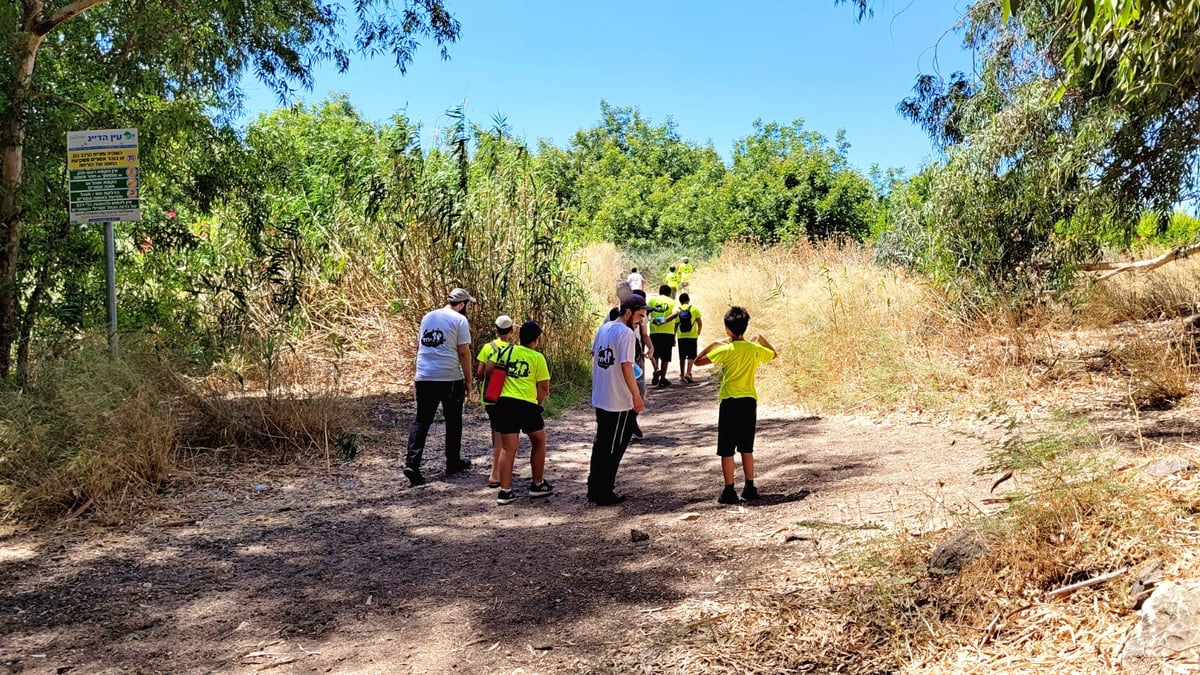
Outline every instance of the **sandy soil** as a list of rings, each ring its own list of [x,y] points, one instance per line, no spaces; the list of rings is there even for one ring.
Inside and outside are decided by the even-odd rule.
[[[170,506],[147,523],[103,530],[82,525],[0,538],[0,672],[208,672],[551,673],[637,670],[628,655],[649,653],[686,608],[737,597],[781,567],[821,563],[848,527],[938,528],[937,513],[952,514],[978,507],[992,479],[973,473],[985,463],[986,448],[969,426],[914,419],[816,418],[797,408],[760,406],[757,453],[762,504],[724,507],[715,503],[721,484],[715,449],[716,383],[705,374],[696,384],[655,390],[642,423],[648,438],[630,448],[618,477],[618,489],[631,498],[619,507],[590,507],[583,498],[594,420],[591,408],[579,407],[549,422],[550,450],[547,475],[556,488],[553,497],[498,506],[484,483],[490,460],[485,418],[479,406],[469,407],[464,453],[476,463],[472,474],[441,477],[441,425],[431,434],[425,468],[430,484],[410,489],[399,468],[412,404],[407,395],[382,396],[371,402],[372,441],[356,460],[343,464],[246,467],[214,472],[166,496]],[[517,464],[522,492],[529,481],[525,444]],[[634,543],[634,528],[650,537]],[[799,528],[808,534],[797,539],[786,536]]]

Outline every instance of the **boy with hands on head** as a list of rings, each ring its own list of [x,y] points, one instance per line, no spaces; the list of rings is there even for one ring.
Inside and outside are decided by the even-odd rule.
[[[756,373],[759,366],[775,358],[777,352],[764,336],[754,335],[749,341],[744,338],[751,317],[743,307],[732,306],[724,318],[727,337],[705,347],[695,360],[696,365],[703,366],[715,363],[722,366],[717,446],[717,453],[721,460],[724,488],[717,502],[724,504],[738,504],[739,498],[734,486],[735,473],[734,452],[740,453],[745,481],[742,497],[747,500],[759,499],[759,494],[754,483],[755,467],[753,452],[757,410]]]

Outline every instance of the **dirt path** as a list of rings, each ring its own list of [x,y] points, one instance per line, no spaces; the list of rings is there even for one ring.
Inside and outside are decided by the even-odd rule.
[[[926,514],[985,496],[989,481],[971,472],[984,463],[982,444],[936,423],[884,423],[855,418],[813,418],[794,408],[760,407],[757,453],[762,506],[718,506],[720,480],[715,451],[716,383],[704,378],[694,385],[655,390],[642,423],[648,439],[630,447],[617,480],[630,501],[615,508],[587,506],[585,484],[594,419],[590,408],[579,407],[549,422],[550,450],[547,475],[556,488],[553,497],[498,507],[483,484],[489,460],[485,421],[478,407],[470,407],[465,452],[477,462],[474,474],[444,480],[436,471],[442,446],[440,425],[431,436],[426,462],[431,484],[412,490],[398,469],[410,410],[407,396],[379,398],[370,408],[376,438],[355,462],[325,467],[270,467],[202,480],[199,488],[168,496],[177,510],[150,523],[119,529],[27,534],[0,539],[0,669],[12,672],[427,672],[534,673],[625,671],[634,667],[622,656],[644,650],[689,608],[737,596],[781,565],[817,564],[833,547],[840,528],[882,523],[917,528],[932,526]],[[779,533],[806,527],[811,540],[787,542]],[[517,464],[522,492],[529,479],[525,447]],[[650,535],[647,542],[631,542],[631,528]]]

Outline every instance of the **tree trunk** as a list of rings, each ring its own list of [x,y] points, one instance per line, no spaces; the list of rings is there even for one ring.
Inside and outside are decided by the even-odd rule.
[[[23,154],[26,131],[26,114],[36,57],[44,35],[31,32],[18,34],[15,49],[15,69],[10,81],[9,104],[0,118],[0,242],[0,378],[7,378],[11,370],[12,347],[16,338],[18,293],[17,276],[24,207],[22,196],[24,164]]]

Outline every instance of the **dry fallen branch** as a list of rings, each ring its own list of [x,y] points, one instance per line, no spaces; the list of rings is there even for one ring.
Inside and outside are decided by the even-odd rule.
[[[1118,577],[1127,572],[1129,568],[1122,568],[1113,572],[1055,589],[1046,593],[1049,598],[1062,596],[1083,588],[1101,584]]]
[[[1081,268],[1085,271],[1104,271],[1097,280],[1104,280],[1122,272],[1138,270],[1148,271],[1177,260],[1184,259],[1195,253],[1200,252],[1200,243],[1197,243],[1175,249],[1157,257],[1130,263],[1104,262],[1087,265]]]

